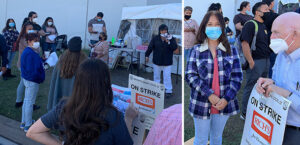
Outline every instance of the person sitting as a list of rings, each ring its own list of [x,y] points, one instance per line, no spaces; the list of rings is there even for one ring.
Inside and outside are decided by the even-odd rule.
[[[95,58],[103,60],[104,62],[108,62],[109,56],[109,43],[105,40],[107,40],[107,36],[106,33],[102,32],[101,31],[99,38],[99,42],[96,43],[93,48],[92,53],[92,57]]]
[[[36,123],[34,123],[27,133],[26,136],[34,140],[43,144],[59,145],[63,144],[68,145],[72,144],[77,145],[97,144],[106,145],[132,145],[133,143],[123,116],[113,105],[113,92],[112,92],[110,75],[108,67],[102,60],[96,59],[87,59],[80,65],[76,74],[73,90],[71,96],[67,99],[63,99],[56,107],[46,114],[41,117]],[[49,131],[51,129],[57,129],[62,133],[60,134],[62,141],[52,136]],[[125,116],[126,121],[132,122],[133,118],[126,118],[126,114]]]

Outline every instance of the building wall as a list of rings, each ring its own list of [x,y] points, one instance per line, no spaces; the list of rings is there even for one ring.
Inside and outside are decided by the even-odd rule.
[[[107,25],[108,35],[108,39],[111,39],[111,37],[116,37],[119,28],[121,17],[123,7],[132,6],[142,6],[147,5],[147,0],[118,0],[110,1],[88,0],[28,0],[24,1],[16,0],[0,0],[0,29],[4,28],[7,18],[13,18],[16,22],[17,28],[20,32],[23,19],[28,16],[29,11],[36,11],[38,14],[38,24],[42,25],[46,18],[46,17],[50,16],[54,18],[54,23],[56,26],[59,34],[68,34],[68,39],[74,36],[81,36],[82,40],[86,40],[84,44],[87,48],[88,44],[89,35],[87,31],[87,24],[89,20],[96,16],[97,12],[103,11],[104,15],[104,19]]]
[[[162,4],[175,3],[182,3],[182,0],[147,0],[147,5],[158,5]]]

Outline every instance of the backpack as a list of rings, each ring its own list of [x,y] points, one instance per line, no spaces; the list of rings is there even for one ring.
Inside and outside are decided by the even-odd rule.
[[[239,54],[240,60],[242,67],[243,71],[244,70],[248,69],[249,65],[246,59],[245,58],[244,53],[243,55],[242,47],[240,39],[240,34],[237,39],[239,40],[235,42],[237,43],[236,44],[239,49]],[[256,50],[256,45],[255,47],[256,41],[258,30],[258,26],[257,22],[253,20],[251,20],[247,21],[244,25],[246,25],[246,24],[251,22],[254,23],[255,27],[255,33],[253,38],[252,41],[250,48],[251,52]]]

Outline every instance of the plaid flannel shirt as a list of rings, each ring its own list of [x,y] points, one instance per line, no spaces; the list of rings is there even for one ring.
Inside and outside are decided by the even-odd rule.
[[[196,118],[205,119],[210,119],[210,114],[211,104],[208,99],[209,96],[215,92],[212,89],[213,72],[214,63],[213,58],[209,49],[206,41],[203,45],[195,45],[191,51],[190,56],[188,60],[186,69],[185,78],[187,82],[191,88],[191,95],[190,100],[189,111],[192,117]],[[239,108],[237,100],[236,95],[241,86],[243,75],[237,50],[233,46],[231,49],[231,55],[226,54],[226,48],[220,43],[217,49],[218,66],[219,72],[220,94],[219,98],[225,98],[229,104],[223,109],[218,112],[222,115],[233,115],[239,113]]]

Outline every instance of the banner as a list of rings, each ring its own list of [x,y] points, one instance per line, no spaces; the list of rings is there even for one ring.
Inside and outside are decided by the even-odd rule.
[[[248,102],[246,117],[241,145],[282,145],[286,124],[289,106],[290,106],[291,102],[285,98],[279,95],[272,92],[269,97],[261,96],[256,90],[256,85],[253,89]]]
[[[164,107],[164,95],[165,89],[163,84],[156,83],[156,82],[139,77],[129,74],[129,87],[127,87],[131,89],[131,101],[138,109],[140,113],[137,118],[133,121],[132,127],[132,131],[133,135],[134,145],[142,145],[151,127],[154,122],[156,117],[160,114]]]

